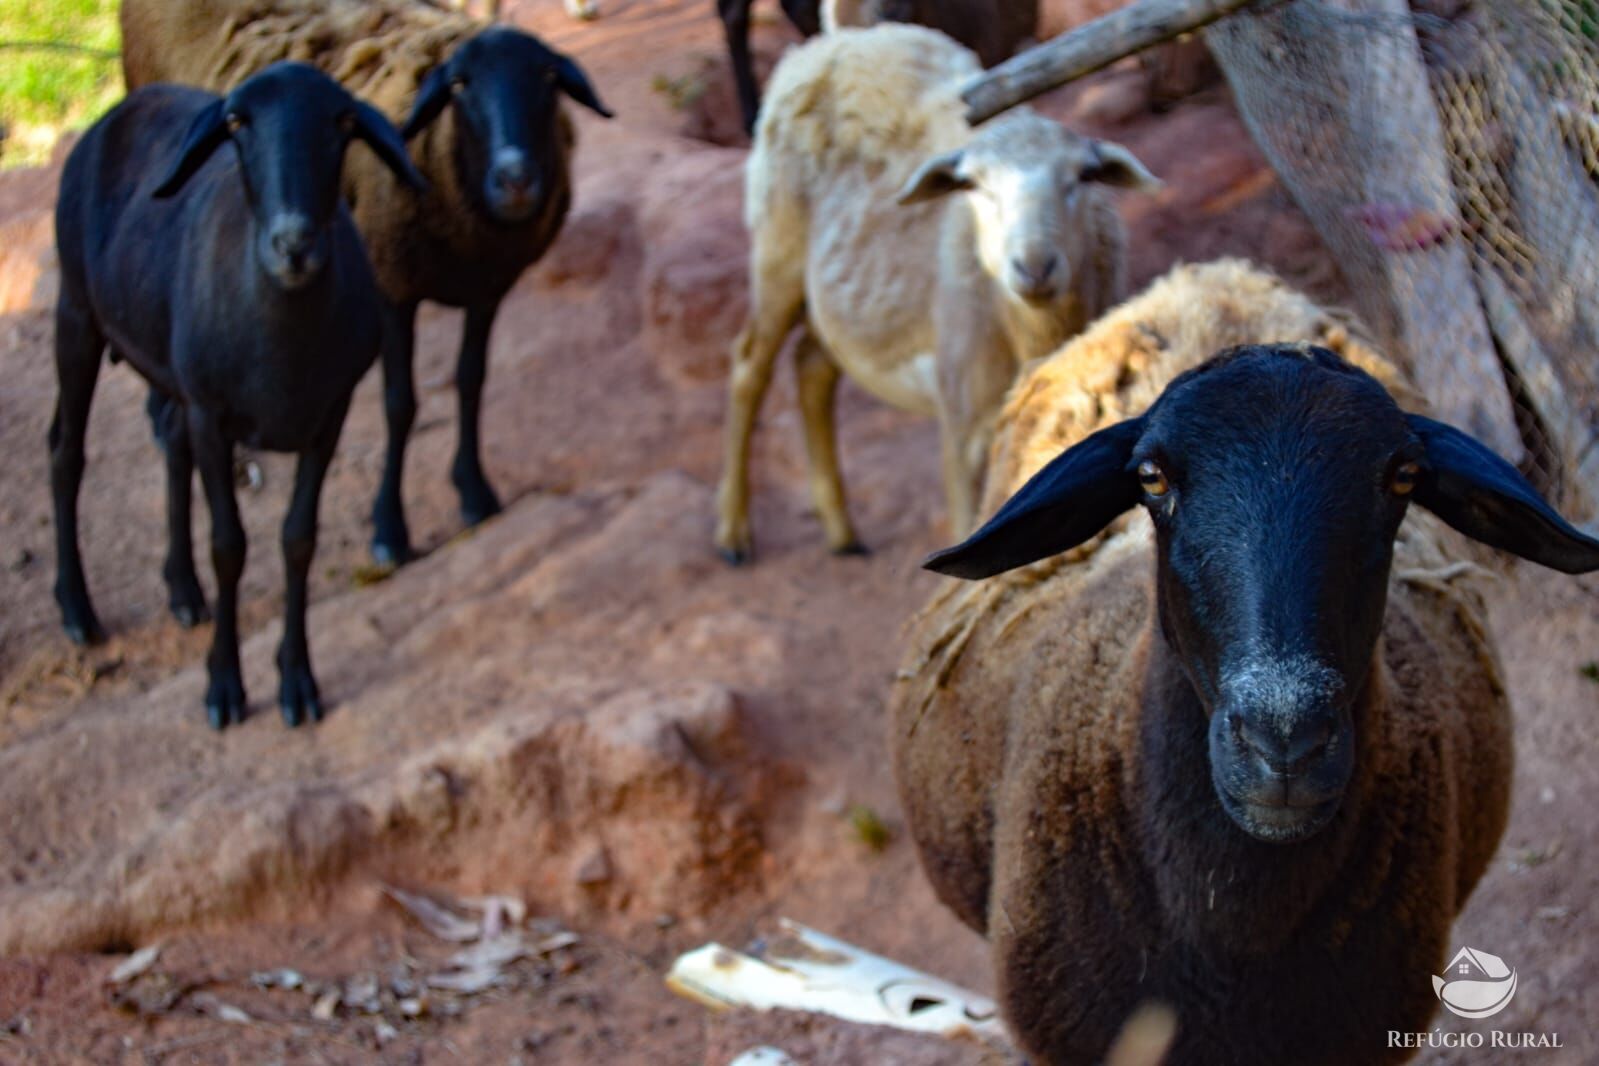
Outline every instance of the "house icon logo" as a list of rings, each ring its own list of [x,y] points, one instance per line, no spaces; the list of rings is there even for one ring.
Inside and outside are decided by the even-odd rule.
[[[1454,957],[1443,976],[1432,976],[1433,987],[1440,1001],[1453,1013],[1466,1018],[1486,1018],[1498,1013],[1510,1003],[1517,988],[1517,975],[1514,969],[1507,966],[1501,958],[1475,948],[1463,947]]]

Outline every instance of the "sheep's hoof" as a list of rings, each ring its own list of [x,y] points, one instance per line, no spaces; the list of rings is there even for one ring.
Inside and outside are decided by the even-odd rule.
[[[316,684],[308,668],[301,667],[284,671],[280,692],[280,710],[286,726],[294,729],[308,719],[313,722],[320,722],[324,716]]]
[[[753,551],[749,546],[738,547],[718,546],[718,554],[728,564],[735,567],[740,567],[753,560]]]
[[[212,729],[221,730],[244,721],[247,711],[247,704],[241,680],[236,672],[213,675],[206,698],[207,719]]]
[[[469,529],[501,513],[502,506],[494,492],[484,484],[480,489],[462,494],[461,514],[464,525]]]
[[[169,604],[171,614],[184,629],[192,629],[210,619],[210,613],[203,597],[197,594],[194,598],[174,596]]]
[[[860,541],[853,539],[844,544],[831,549],[834,555],[842,557],[854,556],[859,557],[864,557],[872,555],[872,549]]]
[[[413,555],[410,545],[405,540],[396,543],[374,540],[371,545],[371,556],[377,567],[391,570],[399,567],[410,561]]]
[[[62,591],[62,584],[58,582],[55,592],[55,598],[61,611],[63,628],[73,643],[82,646],[96,645],[105,642],[106,634],[86,593],[80,589],[76,594]]]
[[[104,629],[91,612],[86,619],[79,621],[69,621],[64,624],[65,631],[72,642],[80,646],[91,646],[104,643],[107,638]]]

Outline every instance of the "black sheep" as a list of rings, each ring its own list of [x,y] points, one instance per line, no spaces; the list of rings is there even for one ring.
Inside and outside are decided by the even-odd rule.
[[[301,55],[373,101],[403,128],[411,156],[432,187],[427,196],[413,196],[380,167],[356,158],[347,169],[344,187],[385,301],[383,360],[389,439],[383,479],[373,507],[373,554],[379,563],[402,564],[413,554],[400,493],[405,449],[417,410],[413,375],[415,318],[419,302],[429,299],[466,312],[456,372],[460,420],[458,446],[450,469],[464,522],[471,526],[499,512],[501,504],[482,470],[479,441],[480,408],[492,325],[505,294],[557,238],[571,203],[570,169],[576,134],[563,99],[611,117],[579,65],[530,34],[505,26],[485,26],[463,14],[407,0],[125,0],[120,7],[126,81],[131,87],[165,80],[191,82],[224,92],[239,78],[277,59]]]
[[[234,445],[299,453],[298,469],[282,535],[287,585],[284,636],[278,652],[281,712],[290,726],[323,713],[309,660],[305,624],[307,575],[314,550],[319,493],[355,385],[376,357],[380,339],[380,300],[370,265],[339,191],[345,149],[353,138],[363,140],[407,185],[423,187],[396,131],[383,116],[311,66],[281,62],[247,80],[225,98],[191,88],[155,84],[135,91],[86,133],[66,160],[55,217],[62,276],[56,318],[58,398],[49,438],[58,553],[56,595],[68,634],[80,644],[104,639],[90,600],[78,546],[76,514],[90,404],[103,354],[127,360],[151,385],[150,415],[166,454],[171,541],[164,570],[173,612],[187,626],[205,617],[206,605],[192,563],[189,485],[197,465],[212,516],[212,551],[218,589],[206,704],[210,723],[218,729],[243,719],[246,703],[238,655],[236,599],[247,548],[232,486]]]

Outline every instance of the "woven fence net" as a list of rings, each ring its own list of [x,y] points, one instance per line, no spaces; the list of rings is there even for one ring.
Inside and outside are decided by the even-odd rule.
[[[1579,515],[1592,519],[1599,496],[1599,87],[1599,0],[1295,0],[1245,9],[1206,30],[1206,39],[1227,76],[1247,125],[1287,187],[1317,227],[1351,287],[1356,310],[1385,346],[1408,365],[1440,415],[1468,429],[1519,464],[1543,489]]]

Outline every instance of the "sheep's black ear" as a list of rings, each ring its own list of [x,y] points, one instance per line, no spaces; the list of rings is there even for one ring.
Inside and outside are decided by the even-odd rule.
[[[412,163],[400,134],[382,113],[363,101],[353,100],[355,117],[352,133],[368,145],[402,183],[419,192],[427,191],[427,183]]]
[[[225,101],[218,99],[201,110],[192,122],[172,168],[151,195],[157,199],[165,199],[175,194],[228,138]]]
[[[933,554],[922,564],[925,568],[951,576],[972,579],[986,578],[1058,554],[1084,542],[1138,502],[1141,492],[1136,478],[1128,469],[1133,449],[1144,429],[1141,417],[1122,422],[1092,434],[1047,464],[1001,507],[997,514],[962,544]]]
[[[563,91],[576,102],[607,118],[614,117],[613,113],[601,102],[583,70],[576,62],[565,56],[560,56],[557,66],[557,81]]]
[[[419,87],[411,113],[400,132],[403,140],[410,140],[437,118],[451,100],[453,93],[448,63],[438,65],[427,74]]]
[[[963,158],[963,150],[955,150],[931,158],[924,162],[905,184],[895,198],[899,204],[906,205],[924,202],[958,191],[973,188],[974,183],[958,171]]]
[[[1116,143],[1104,141],[1093,141],[1092,146],[1092,160],[1081,173],[1081,180],[1144,192],[1154,192],[1162,188],[1163,183],[1156,177],[1126,148]]]
[[[1406,418],[1427,452],[1412,498],[1451,526],[1478,541],[1568,574],[1599,570],[1599,541],[1574,528],[1546,503],[1514,467],[1471,436],[1444,423],[1410,413]]]

